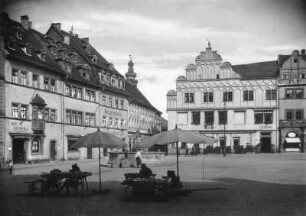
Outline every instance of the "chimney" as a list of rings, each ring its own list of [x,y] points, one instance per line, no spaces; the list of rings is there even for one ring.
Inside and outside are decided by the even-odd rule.
[[[302,49],[301,51],[301,55],[305,55],[305,49]]]
[[[52,24],[59,32],[61,29],[61,23],[54,23]]]
[[[88,44],[89,44],[89,38],[87,36],[86,38],[82,38],[82,40]]]
[[[29,28],[29,17],[27,15],[23,15],[22,17],[21,15],[21,24],[24,29],[28,30]]]

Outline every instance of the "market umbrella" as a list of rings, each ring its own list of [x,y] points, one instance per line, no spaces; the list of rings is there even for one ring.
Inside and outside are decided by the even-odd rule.
[[[75,143],[73,145],[74,148],[99,148],[99,190],[101,193],[101,153],[100,148],[113,148],[122,147],[120,148],[126,147],[126,143],[123,140],[116,136],[110,133],[100,131],[99,127],[97,131],[86,135],[82,137]]]
[[[145,139],[138,144],[138,147],[143,148],[148,148],[154,145],[166,145],[172,143],[176,143],[177,165],[177,174],[179,177],[179,168],[178,159],[179,155],[178,150],[178,142],[192,143],[195,144],[204,143],[202,144],[213,143],[217,141],[213,138],[203,135],[197,134],[193,132],[186,130],[176,128],[172,130],[159,133]]]

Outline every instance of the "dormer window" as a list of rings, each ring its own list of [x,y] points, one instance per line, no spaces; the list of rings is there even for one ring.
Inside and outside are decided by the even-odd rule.
[[[99,76],[100,80],[101,83],[105,83],[105,78],[103,72],[99,72]]]
[[[298,63],[298,59],[296,58],[295,57],[293,61],[295,62],[293,63]]]
[[[25,45],[26,46],[21,49],[25,52],[26,55],[31,56],[32,52],[32,47],[29,43]]]
[[[53,55],[57,55],[57,49],[55,45],[48,45],[50,51]]]
[[[38,55],[38,56],[41,60],[45,61],[46,57],[46,52],[43,48]]]
[[[116,80],[114,77],[111,77],[111,85],[114,86],[115,86]]]
[[[98,59],[96,55],[93,55],[91,59],[91,61],[95,64],[97,64]]]
[[[86,79],[89,79],[89,71],[85,69],[79,69],[81,76]]]
[[[18,28],[15,33],[16,38],[20,40],[22,40],[22,32],[21,28]]]
[[[87,45],[86,50],[86,51],[89,55],[91,52],[91,46],[89,45]]]
[[[8,48],[12,50],[15,50],[15,42],[14,41],[10,39],[8,42]]]
[[[70,62],[65,60],[60,60],[59,63],[60,67],[65,71],[69,73],[73,72],[72,71],[72,66]]]

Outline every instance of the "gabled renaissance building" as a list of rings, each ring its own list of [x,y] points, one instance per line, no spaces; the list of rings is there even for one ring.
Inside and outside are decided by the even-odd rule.
[[[125,77],[115,69],[114,65],[106,60],[90,43],[88,38],[81,38],[72,32],[62,31],[60,23],[52,23],[46,35],[34,30],[28,16],[21,16],[21,23],[10,19],[7,14],[1,14],[0,27],[0,110],[0,166],[11,160],[15,163],[35,163],[45,161],[72,160],[98,158],[98,150],[89,148],[85,149],[76,149],[71,146],[81,137],[98,129],[105,131],[116,135],[126,141],[130,149],[134,148],[138,139],[151,135],[153,130],[160,131],[161,112],[155,109],[137,87],[137,80],[132,59],[127,63],[128,72]],[[110,149],[103,149],[103,156],[107,157]]]
[[[218,142],[214,145],[223,148],[225,143],[228,152],[236,152],[241,146],[245,148],[250,147],[264,153],[303,150],[304,138],[303,133],[305,125],[305,119],[304,115],[306,105],[305,94],[305,50],[300,53],[296,51],[291,55],[279,56],[279,60],[239,65],[233,65],[229,62],[224,62],[220,54],[213,50],[209,42],[208,47],[197,56],[194,63],[187,65],[185,76],[179,76],[176,80],[176,90],[168,90],[167,97],[168,129],[173,129],[176,125],[180,128],[186,129],[217,138]],[[298,59],[295,64],[293,58]]]

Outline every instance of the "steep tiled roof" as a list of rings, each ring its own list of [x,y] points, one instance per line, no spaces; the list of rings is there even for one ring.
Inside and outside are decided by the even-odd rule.
[[[232,69],[240,75],[242,79],[255,79],[272,78],[276,78],[278,75],[279,68],[278,66],[278,62],[276,61],[269,61],[265,62],[262,62],[249,64],[235,65],[232,66]]]
[[[126,82],[126,91],[128,94],[129,99],[133,102],[138,105],[155,111],[161,114],[161,112],[159,111],[153,106],[151,104],[141,92],[137,87],[133,85],[128,82]]]
[[[1,24],[1,33],[4,37],[5,45],[6,50],[9,52],[8,58],[15,58],[26,62],[32,64],[48,69],[60,74],[64,75],[66,74],[57,64],[54,59],[52,55],[46,47],[42,38],[42,34],[35,30],[30,28],[28,29],[24,29],[21,24],[17,22],[12,20],[5,14],[1,14],[0,22]],[[21,49],[28,44],[31,46],[32,50],[31,55],[28,55]],[[40,50],[45,50],[45,61],[39,58],[37,54]],[[13,39],[15,44],[15,49],[10,49],[8,46],[8,42]],[[16,37],[16,32],[19,28],[22,32],[22,36],[21,40]]]

